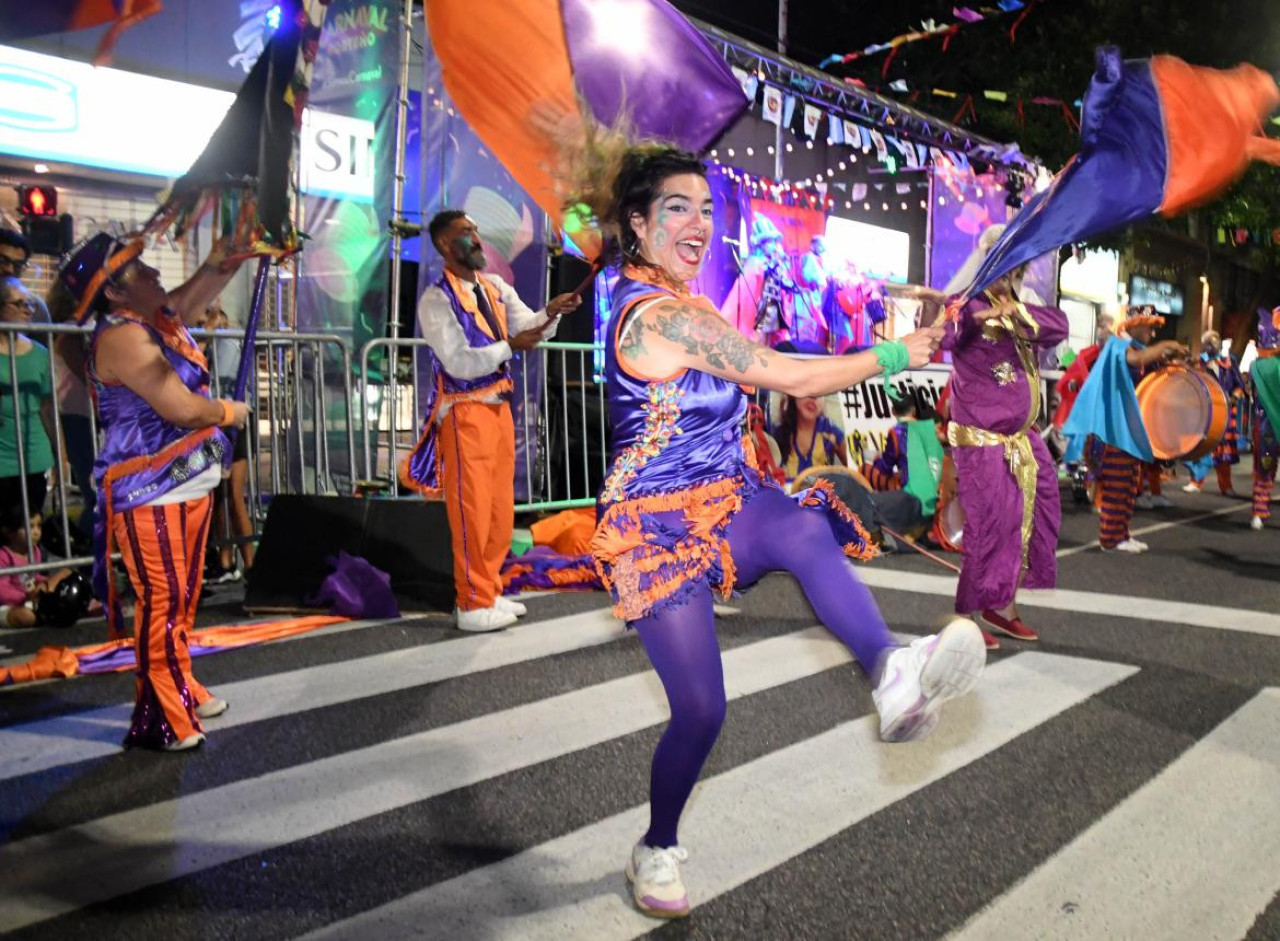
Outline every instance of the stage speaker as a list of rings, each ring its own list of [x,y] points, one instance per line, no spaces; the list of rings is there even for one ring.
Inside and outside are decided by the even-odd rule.
[[[326,561],[340,550],[361,558],[388,574],[402,611],[452,611],[455,603],[450,532],[443,501],[366,499],[353,497],[282,495],[272,498],[246,593],[245,608],[260,611],[304,610],[332,568]]]

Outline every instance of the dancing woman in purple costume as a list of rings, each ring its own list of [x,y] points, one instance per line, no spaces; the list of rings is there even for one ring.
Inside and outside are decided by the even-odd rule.
[[[742,438],[747,399],[743,384],[762,386],[797,396],[823,395],[876,376],[923,364],[939,344],[942,330],[928,330],[853,356],[796,361],[747,340],[721,318],[709,300],[692,294],[687,285],[698,274],[713,233],[712,202],[702,162],[682,151],[651,145],[627,148],[619,159],[590,161],[598,178],[581,181],[577,199],[589,205],[620,246],[623,269],[611,313],[606,373],[613,432],[611,469],[599,495],[599,521],[591,552],[619,616],[636,629],[668,695],[672,719],[658,745],[651,770],[651,824],[626,863],[636,905],[645,913],[664,918],[683,917],[690,909],[679,866],[688,855],[677,843],[677,822],[722,725],[727,701],[713,615],[713,597],[753,584],[770,571],[791,571],[824,624],[846,645],[876,682],[874,696],[885,741],[907,741],[925,736],[936,724],[941,701],[972,689],[986,655],[977,625],[958,617],[939,633],[900,648],[886,627],[868,590],[857,580],[845,556],[866,557],[874,553],[857,519],[821,484],[793,499],[760,475]]]

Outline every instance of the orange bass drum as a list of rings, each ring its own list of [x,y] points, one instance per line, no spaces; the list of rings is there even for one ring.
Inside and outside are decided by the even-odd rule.
[[[1221,442],[1228,423],[1229,405],[1226,395],[1215,378],[1206,371],[1175,364],[1150,374],[1142,379],[1136,390],[1140,410],[1154,456],[1159,460],[1196,460],[1210,453]]]

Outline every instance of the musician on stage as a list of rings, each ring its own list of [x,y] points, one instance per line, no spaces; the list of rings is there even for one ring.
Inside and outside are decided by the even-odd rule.
[[[825,238],[819,234],[812,237],[810,250],[801,258],[798,281],[799,292],[796,296],[796,314],[793,344],[799,352],[809,353],[826,352],[830,344],[830,335],[824,312],[824,304],[831,280],[824,261],[826,250]]]
[[[721,313],[740,333],[752,340],[772,348],[791,340],[795,316],[796,296],[799,290],[791,274],[780,231],[766,215],[756,213],[751,226],[751,253],[742,265],[741,272],[720,308]]]

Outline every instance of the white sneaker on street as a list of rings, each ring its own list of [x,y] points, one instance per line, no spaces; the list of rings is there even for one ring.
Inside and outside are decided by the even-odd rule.
[[[217,697],[213,697],[196,706],[195,711],[196,716],[201,719],[207,719],[220,716],[227,711],[230,703]]]
[[[1149,495],[1143,494],[1136,497],[1134,504],[1135,509],[1149,510],[1154,508],[1153,499]]]
[[[1168,498],[1162,495],[1151,496],[1151,503],[1153,508],[1170,508],[1174,505]]]
[[[954,618],[937,634],[916,639],[910,645],[893,650],[885,661],[879,683],[872,695],[880,717],[880,736],[886,743],[918,740],[928,735],[937,724],[942,703],[948,699],[960,696],[971,690],[978,680],[986,660],[986,645],[981,631],[975,623],[965,618]]]
[[[1190,482],[1182,488],[1183,492],[1190,493],[1200,493],[1202,490],[1202,485],[1198,484],[1194,482]]]
[[[1264,529],[1264,522],[1261,517],[1256,515],[1251,518],[1250,526],[1252,530],[1257,531]]]
[[[648,847],[641,842],[634,847],[625,869],[627,879],[631,883],[634,902],[639,910],[654,917],[670,919],[687,917],[690,910],[687,893],[682,881],[679,865],[688,859],[688,851],[682,847],[658,848]]]
[[[164,746],[165,752],[175,752],[184,751],[196,748],[203,743],[206,739],[204,735],[200,733],[193,733],[192,735]]]
[[[521,617],[527,614],[527,608],[523,603],[501,596],[497,596],[495,600],[495,607],[502,611]]]
[[[1140,551],[1146,551],[1150,549],[1149,545],[1142,541],[1136,539],[1131,536],[1129,541],[1133,543],[1139,547]]]
[[[1119,543],[1110,550],[1105,547],[1101,547],[1103,552],[1112,551],[1118,551],[1133,554],[1144,552],[1148,549],[1147,545],[1131,538],[1129,538]]]
[[[504,629],[517,623],[517,615],[495,607],[465,611],[455,610],[456,625],[459,630],[470,632],[490,632]]]

